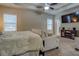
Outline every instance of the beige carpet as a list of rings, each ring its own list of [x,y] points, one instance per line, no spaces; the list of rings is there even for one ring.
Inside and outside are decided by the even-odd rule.
[[[59,37],[60,42],[59,47],[59,49],[57,50],[52,50],[45,53],[46,56],[79,56],[79,51],[75,51],[74,47],[75,49],[75,40],[72,40],[67,38],[63,38]]]

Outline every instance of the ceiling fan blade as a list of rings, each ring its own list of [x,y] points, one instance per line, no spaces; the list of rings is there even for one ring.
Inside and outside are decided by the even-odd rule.
[[[59,4],[57,3],[51,3],[50,6]]]
[[[52,8],[51,6],[50,9],[54,10],[53,6]]]

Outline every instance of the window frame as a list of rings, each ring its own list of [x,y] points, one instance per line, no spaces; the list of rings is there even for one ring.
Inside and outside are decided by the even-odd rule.
[[[4,14],[3,15],[3,24],[4,22],[3,27],[3,31],[6,32],[11,32],[12,30],[5,31],[5,24],[8,24],[6,23],[8,22],[5,23],[5,15],[9,15],[7,16],[11,15],[12,17],[12,15],[16,17],[15,26],[16,24],[15,28],[16,29],[12,31],[17,31],[17,15],[15,14],[10,14],[6,13]]]
[[[51,18],[47,18],[47,30],[49,31],[53,30],[53,20]],[[50,25],[49,22],[48,24],[49,20],[51,20],[51,21]],[[51,29],[48,28],[48,26],[51,26]]]

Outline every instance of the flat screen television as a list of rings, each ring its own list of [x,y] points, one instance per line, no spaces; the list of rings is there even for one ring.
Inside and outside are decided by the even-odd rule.
[[[77,12],[73,12],[75,13],[72,13],[64,15],[61,16],[62,20],[62,23],[74,23],[79,22],[79,13]]]

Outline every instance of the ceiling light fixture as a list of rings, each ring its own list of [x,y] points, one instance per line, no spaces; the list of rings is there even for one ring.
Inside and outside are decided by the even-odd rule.
[[[47,6],[45,6],[44,9],[47,10],[50,8]]]
[[[48,10],[49,8],[49,7],[47,3],[45,3],[45,5],[44,10]]]

